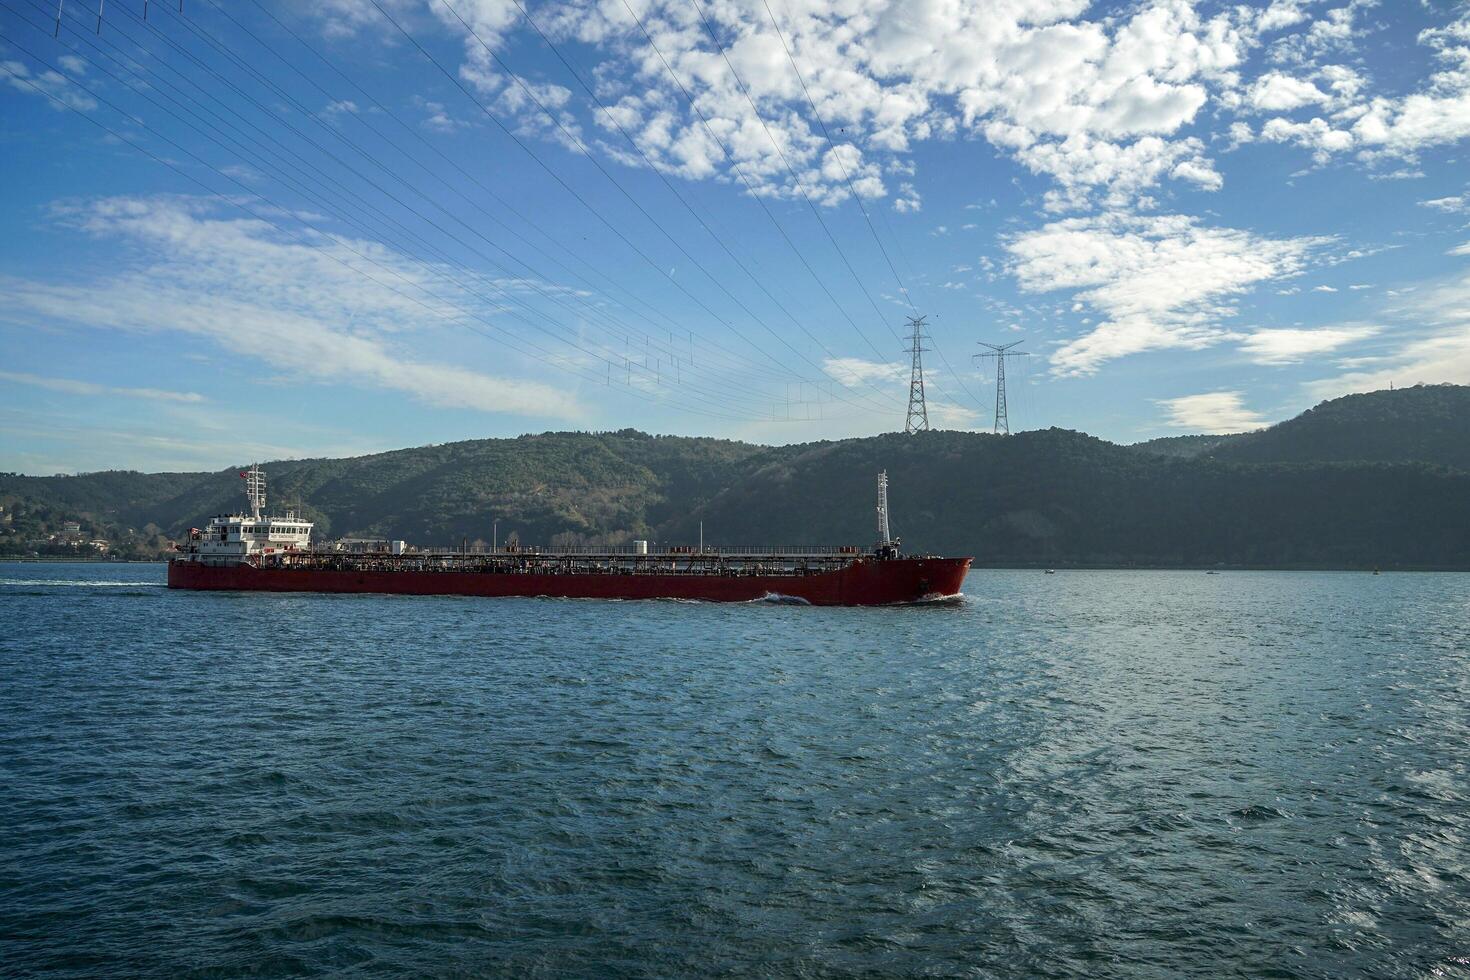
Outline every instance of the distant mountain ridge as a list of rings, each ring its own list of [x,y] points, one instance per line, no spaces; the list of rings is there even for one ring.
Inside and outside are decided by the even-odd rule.
[[[1350,395],[1326,401],[1293,418],[1258,431],[1224,435],[1191,435],[1164,437],[1134,444],[1137,451],[1188,458],[1206,455],[1243,462],[1339,462],[1428,463],[1470,470],[1470,386],[1435,385]]]
[[[1429,463],[1470,471],[1470,386],[1436,385],[1352,395],[1326,401],[1296,417],[1266,429],[1230,438],[1214,450],[1216,457],[1243,462],[1332,462]]]
[[[869,544],[874,535],[873,479],[879,468],[890,471],[895,529],[914,550],[975,554],[980,564],[1079,564],[1470,567],[1470,387],[1437,386],[1351,396],[1327,402],[1271,429],[1235,436],[1176,437],[1124,447],[1072,431],[1053,429],[1001,437],[983,433],[931,432],[770,447],[717,439],[651,436],[632,430],[602,433],[552,433],[413,448],[349,459],[268,462],[273,503],[300,500],[323,536],[374,535],[441,545],[490,539],[492,522],[499,518],[499,537],[549,545],[648,538],[667,543],[691,543],[702,521],[712,544]],[[66,477],[0,476],[0,503],[14,519],[0,527],[0,555],[42,549],[21,546],[69,519],[139,554],[240,503],[240,481],[234,468],[216,473],[97,473]]]
[[[1248,433],[1217,435],[1190,435],[1161,437],[1133,444],[1129,448],[1154,455],[1188,459],[1203,455],[1211,454],[1219,448],[1237,440],[1248,437]]]

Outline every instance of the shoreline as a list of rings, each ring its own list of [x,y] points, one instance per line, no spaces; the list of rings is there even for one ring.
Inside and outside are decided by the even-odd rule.
[[[0,556],[0,562],[54,564],[89,564],[106,565],[129,564],[167,564],[168,559],[89,559],[62,557],[20,557]]]

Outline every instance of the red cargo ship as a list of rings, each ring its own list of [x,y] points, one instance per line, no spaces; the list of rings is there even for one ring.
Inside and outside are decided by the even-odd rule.
[[[252,512],[213,518],[205,529],[193,531],[168,568],[168,586],[179,589],[621,599],[679,599],[726,602],[771,600],[826,605],[861,606],[927,602],[958,597],[972,559],[903,555],[889,532],[886,473],[879,476],[878,507],[879,544],[866,554],[855,547],[780,550],[673,547],[657,552],[641,541],[628,550],[546,551],[509,546],[486,554],[406,549],[402,542],[342,543],[315,549],[310,544],[312,525],[290,511],[283,517],[264,517],[264,477],[255,466],[243,476]]]

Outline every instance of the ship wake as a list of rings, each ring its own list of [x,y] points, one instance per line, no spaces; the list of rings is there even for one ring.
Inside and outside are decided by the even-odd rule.
[[[951,606],[964,604],[968,599],[963,592],[947,594],[932,593],[915,600],[900,605],[926,606]]]
[[[812,603],[805,598],[774,592],[767,592],[763,597],[750,601],[755,602],[782,605],[795,605],[808,606]]]

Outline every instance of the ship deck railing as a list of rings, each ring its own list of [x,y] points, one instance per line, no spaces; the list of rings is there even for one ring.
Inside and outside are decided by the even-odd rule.
[[[701,549],[697,545],[651,546],[647,552],[641,552],[630,546],[588,545],[552,548],[537,546],[521,546],[511,551],[509,546],[502,546],[498,549],[480,549],[430,548],[418,549],[409,553],[424,555],[457,555],[495,557],[530,555],[546,557],[619,557],[658,558],[700,556],[712,557],[781,556],[848,556],[864,554],[869,550],[853,545],[831,546],[811,546],[807,545],[779,546],[772,545],[727,547],[710,545]]]
[[[342,552],[330,550],[298,550],[258,556],[255,562],[263,567],[355,571],[478,572],[490,574],[608,574],[621,575],[662,574],[726,576],[767,574],[784,575],[805,575],[837,570],[866,557],[865,553],[841,548],[789,550],[750,548],[735,552],[729,549],[643,554],[632,551],[546,551],[520,550],[512,552],[421,551],[394,554],[387,552]]]
[[[552,548],[528,547],[491,549],[421,548],[394,554],[386,549],[362,550],[348,548],[336,549],[329,544],[306,549],[313,554],[384,555],[399,557],[509,558],[520,557],[562,558],[566,557],[660,559],[780,557],[840,558],[847,559],[871,553],[871,549],[854,546],[754,546],[724,547],[706,546],[702,551],[696,546],[675,546],[641,552],[631,548],[596,546]]]

